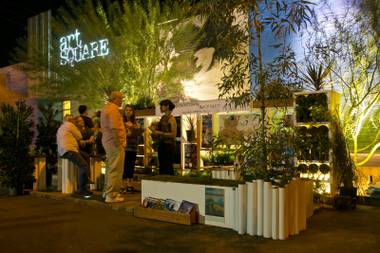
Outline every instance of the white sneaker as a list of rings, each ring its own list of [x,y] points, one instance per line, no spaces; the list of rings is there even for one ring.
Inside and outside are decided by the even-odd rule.
[[[116,197],[112,197],[107,195],[105,201],[105,203],[118,203],[123,202],[125,201],[124,197],[120,196],[122,195],[117,194]]]

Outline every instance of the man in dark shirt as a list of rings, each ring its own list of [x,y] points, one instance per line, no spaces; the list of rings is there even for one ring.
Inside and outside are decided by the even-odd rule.
[[[88,114],[87,110],[87,106],[85,105],[80,105],[78,109],[80,115],[84,121],[86,129],[88,129],[88,128],[92,129],[94,128],[94,124],[91,118],[87,116]]]

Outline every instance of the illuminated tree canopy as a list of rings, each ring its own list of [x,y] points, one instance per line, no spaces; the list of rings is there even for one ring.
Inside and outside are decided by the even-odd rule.
[[[360,8],[361,5],[353,3],[345,6],[340,15],[332,15],[333,12],[328,5],[325,13],[313,28],[311,39],[308,42],[308,47],[312,53],[313,60],[327,67],[332,62],[330,78],[335,87],[338,87],[343,96],[342,100],[343,104],[340,113],[344,134],[352,146],[353,158],[356,165],[364,165],[380,147],[380,126],[378,118],[379,113],[380,91],[380,58],[379,35],[378,31],[374,25],[374,21],[378,18],[376,15],[363,15]],[[366,153],[367,155],[364,160],[358,161],[358,153]],[[376,1],[360,1],[365,4]],[[371,134],[363,134],[369,129],[371,130]],[[363,140],[364,136],[369,139]],[[330,24],[330,26],[323,25]]]
[[[112,90],[121,90],[126,96],[126,102],[134,104],[141,98],[155,102],[164,96],[177,100],[183,98],[182,80],[190,79],[199,68],[195,64],[194,52],[201,37],[201,27],[192,16],[191,6],[185,2],[169,1],[161,4],[159,0],[141,1],[116,1],[104,5],[99,1],[68,1],[65,8],[59,9],[52,21],[52,43],[50,47],[50,57],[48,58],[37,50],[29,54],[28,64],[24,66],[30,77],[38,80],[37,96],[59,100],[63,98],[80,101],[93,106],[100,105]]]

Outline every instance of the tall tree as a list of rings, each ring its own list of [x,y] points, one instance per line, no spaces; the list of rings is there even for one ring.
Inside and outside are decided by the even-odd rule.
[[[378,115],[380,98],[380,56],[379,35],[374,24],[374,17],[370,15],[364,15],[359,7],[372,1],[345,1],[345,7],[340,9],[340,14],[335,13],[329,1],[324,1],[324,11],[315,22],[310,33],[311,35],[306,44],[313,61],[326,66],[332,62],[335,63],[331,69],[330,76],[335,87],[339,89],[343,94],[341,113],[340,117],[344,135],[352,145],[353,159],[356,165],[364,165],[380,147],[380,125],[378,120],[374,120],[374,115]],[[361,146],[359,141],[364,128],[370,122],[372,126],[372,134],[366,137],[372,138],[367,145]],[[368,154],[363,161],[358,161],[358,153],[364,152]]]
[[[299,86],[294,54],[290,45],[289,36],[297,31],[310,20],[312,14],[311,1],[255,1],[243,0],[221,1],[209,1],[205,0],[202,9],[207,13],[208,23],[222,23],[226,25],[226,31],[218,34],[215,47],[220,48],[224,47],[218,55],[219,59],[223,59],[223,70],[224,76],[218,86],[221,97],[229,99],[235,105],[248,104],[255,100],[260,102],[261,115],[259,140],[261,144],[262,153],[259,169],[267,170],[268,160],[267,144],[269,136],[267,132],[268,121],[265,101],[269,98],[289,96],[291,91]],[[265,45],[264,36],[271,36],[276,39],[269,48]],[[269,61],[265,59],[266,50],[275,54]],[[253,45],[249,51],[249,44]],[[286,94],[282,94],[284,90]]]
[[[17,101],[15,107],[7,104],[0,104],[0,180],[1,184],[10,187],[15,188],[18,194],[22,194],[24,186],[28,185],[30,186],[33,181],[33,174],[34,168],[33,159],[29,152],[33,137],[33,122],[31,118],[32,112],[32,108],[25,103],[25,101]]]

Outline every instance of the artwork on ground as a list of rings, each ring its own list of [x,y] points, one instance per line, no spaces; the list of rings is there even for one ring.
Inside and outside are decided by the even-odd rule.
[[[202,147],[205,148],[210,148],[212,144],[213,135],[212,130],[212,115],[210,114],[206,114],[208,115],[202,115]]]
[[[248,136],[252,131],[258,124],[259,119],[257,115],[252,113],[248,114],[224,114],[219,116],[219,136],[223,143],[228,145],[239,144],[241,139],[245,136]]]
[[[211,216],[215,216],[224,218],[224,212],[225,204],[224,206],[225,201],[224,196],[224,189],[220,188],[212,188],[206,187],[205,190],[205,214]]]

